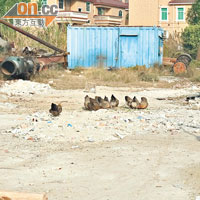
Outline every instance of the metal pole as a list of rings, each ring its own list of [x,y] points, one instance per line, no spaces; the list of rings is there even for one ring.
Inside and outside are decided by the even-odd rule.
[[[1,23],[14,30],[34,40],[48,47],[49,48],[59,52],[60,53],[66,53],[65,51],[58,48],[52,45],[37,37],[18,27],[16,27],[4,20],[0,19],[0,23]]]

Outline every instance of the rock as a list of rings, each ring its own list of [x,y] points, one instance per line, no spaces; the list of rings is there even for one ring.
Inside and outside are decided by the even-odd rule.
[[[71,147],[72,149],[76,149],[80,147],[77,145]]]
[[[92,142],[91,143],[95,142],[94,139],[90,138],[88,138],[88,142]]]
[[[89,93],[96,93],[96,88],[91,88],[89,91]]]

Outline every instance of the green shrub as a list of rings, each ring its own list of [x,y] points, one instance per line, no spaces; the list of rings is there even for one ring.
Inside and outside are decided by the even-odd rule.
[[[200,25],[190,25],[190,26],[185,28],[184,32],[182,34],[183,43],[183,47],[185,51],[186,52],[190,54],[193,58],[196,58],[199,46],[200,46]]]

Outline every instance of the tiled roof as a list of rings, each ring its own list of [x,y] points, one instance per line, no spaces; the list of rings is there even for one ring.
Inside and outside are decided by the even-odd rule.
[[[82,0],[84,1],[88,1],[94,3],[94,5],[97,5],[108,6],[122,8],[128,9],[128,3],[125,3],[119,0]]]
[[[168,3],[171,4],[191,4],[195,3],[196,0],[172,0]]]
[[[94,5],[102,5],[115,7],[124,8],[128,8],[128,4],[121,2],[123,1],[117,0],[95,0],[94,3]]]

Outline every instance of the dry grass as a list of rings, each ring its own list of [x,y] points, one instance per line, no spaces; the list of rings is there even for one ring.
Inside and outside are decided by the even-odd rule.
[[[200,82],[200,69],[197,68],[189,70],[189,79],[194,82]]]
[[[164,57],[173,57],[177,58],[181,53],[183,53],[182,47],[182,43],[181,38],[179,33],[175,33],[172,37],[172,35],[168,36],[170,37],[164,41]]]
[[[159,82],[159,75],[171,75],[169,68],[156,66],[147,69],[143,66],[138,66],[133,68],[124,68],[116,70],[109,71],[103,68],[89,68],[91,69],[77,68],[71,71],[66,70],[61,67],[52,68],[48,70],[42,72],[31,79],[34,81],[46,83],[51,83],[51,86],[57,89],[81,89],[86,88],[88,84],[95,85],[109,86],[120,87],[128,87],[132,86],[139,87],[149,87],[153,86],[162,87],[171,87],[171,84],[164,83]]]
[[[30,33],[31,33],[47,42],[48,42],[57,47],[61,49],[65,50],[67,45],[67,31],[66,26],[63,26],[61,29],[57,24],[53,24],[55,25],[52,25],[47,28],[24,28],[22,29]],[[16,32],[9,28],[3,25],[0,25],[0,27],[1,33],[4,39],[10,42],[14,41],[16,49],[21,49],[26,46],[29,46],[33,48],[41,48],[51,52],[53,50],[51,50],[37,42],[17,32]]]
[[[84,72],[85,76],[90,80],[90,79],[105,83],[113,83],[113,82],[117,84],[124,85],[132,84],[140,81],[149,82],[156,82],[159,80],[159,76],[162,75],[169,75],[170,73],[168,69],[157,65],[153,66],[155,67],[146,68],[145,66],[138,66],[130,68],[123,68],[116,70],[109,71],[105,69],[101,68],[93,68]]]
[[[83,89],[87,87],[88,83],[92,85],[96,85],[116,87],[160,87],[165,88],[172,87],[176,82],[169,83],[165,81],[159,81],[159,76],[174,76],[173,72],[171,67],[167,67],[155,65],[154,67],[147,68],[144,66],[140,66],[129,68],[123,68],[109,71],[109,70],[102,68],[89,68],[91,69],[77,68],[70,71],[65,69],[61,66],[53,67],[48,70],[41,72],[32,78],[33,81],[47,83],[51,83],[51,86],[57,89]],[[200,80],[200,67],[199,62],[193,61],[188,69],[186,73],[177,75],[175,76],[187,78],[189,82],[190,81],[199,82]]]
[[[32,81],[44,83],[49,83],[53,88],[58,89],[81,89],[85,88],[86,82],[85,78],[79,75],[74,75],[68,71],[59,66],[57,67],[46,70],[43,71],[31,78]]]

